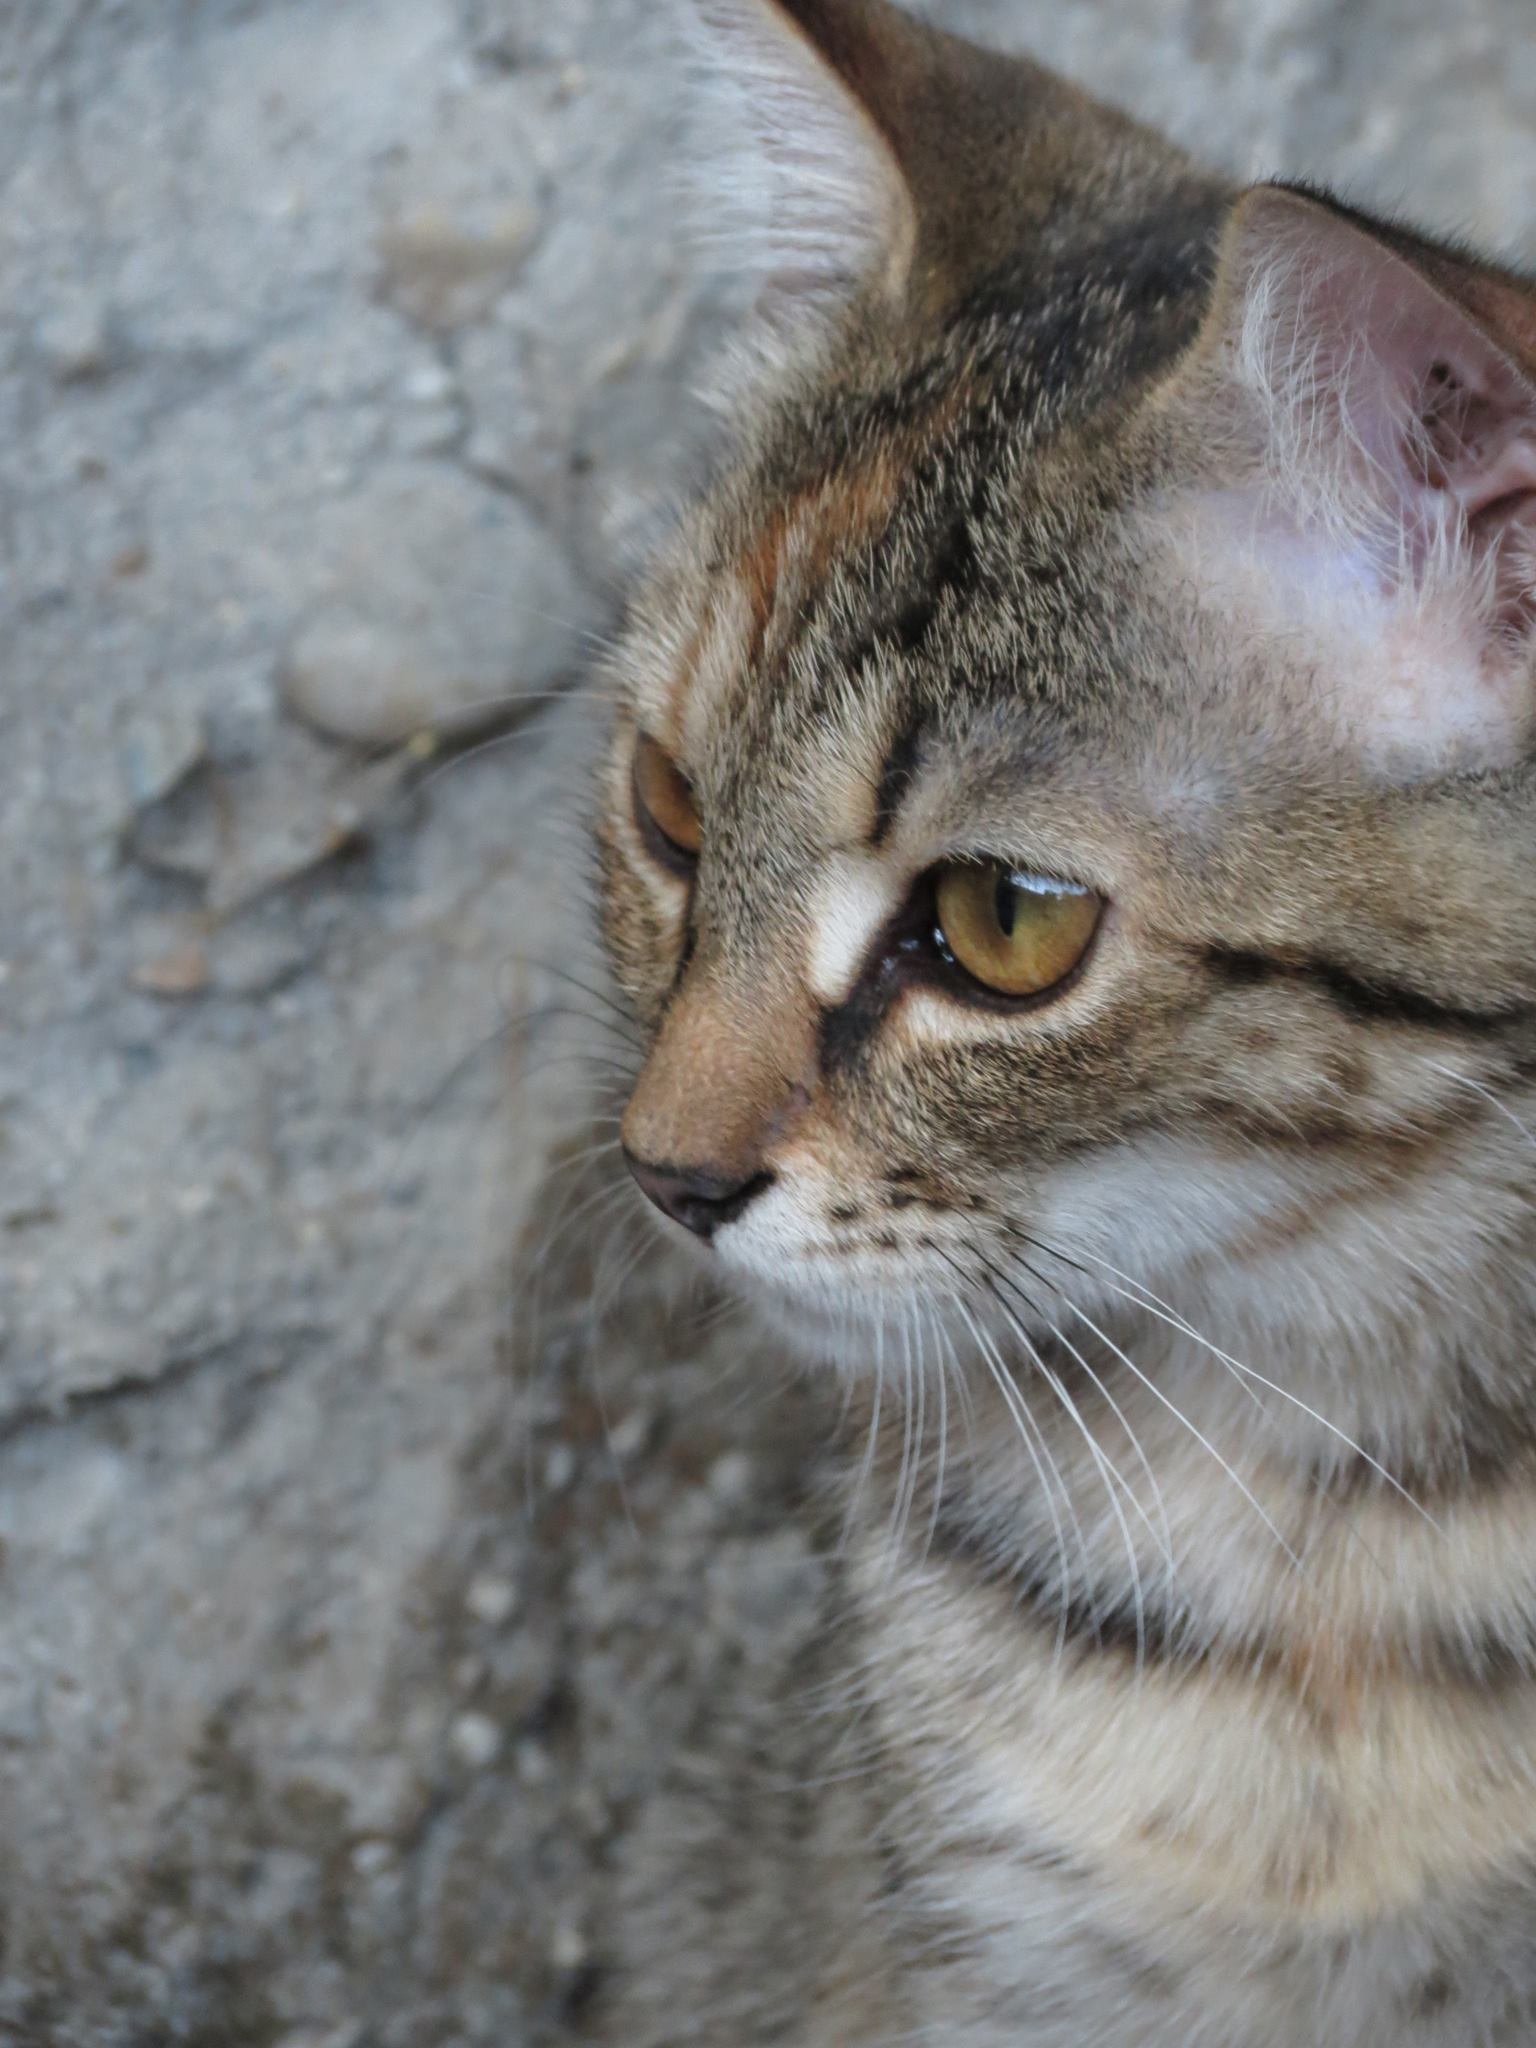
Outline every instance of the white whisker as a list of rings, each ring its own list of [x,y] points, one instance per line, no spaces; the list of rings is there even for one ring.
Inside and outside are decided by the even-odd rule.
[[[1062,1291],[1058,1290],[1068,1309],[1115,1354],[1133,1375],[1173,1417],[1208,1453],[1248,1503],[1294,1567],[1301,1569],[1301,1559],[1247,1485],[1223,1455],[1188,1416],[1158,1388],[1153,1380]]]
[[[1368,1466],[1411,1508],[1441,1534],[1441,1525],[1380,1461],[1327,1417],[1286,1388],[1222,1350],[1139,1281],[1092,1253],[1081,1253],[1139,1293],[1108,1283],[1110,1290],[1185,1335],[1246,1382],[1252,1381],[1307,1415]],[[1053,1256],[1062,1257],[1046,1245],[1041,1248]]]

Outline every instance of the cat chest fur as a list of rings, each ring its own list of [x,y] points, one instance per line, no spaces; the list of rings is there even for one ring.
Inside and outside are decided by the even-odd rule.
[[[917,2008],[933,2014],[933,2041],[976,2048],[1092,2041],[1113,2048],[1210,2040],[1234,2048],[1355,2048],[1407,2038],[1440,2045],[1525,2039],[1499,2029],[1487,1973],[1528,1953],[1531,1872],[1536,1868],[1536,1712],[1526,1685],[1477,1687],[1441,1671],[1369,1668],[1350,1654],[1339,1620],[1264,1656],[1172,1659],[1067,1638],[1000,1585],[980,1583],[969,1559],[946,1557],[918,1531],[893,1570],[888,1499],[871,1508],[868,1537],[849,1567],[865,1629],[859,1688],[877,1722],[895,1786],[884,1809],[910,1886],[896,1905]]]

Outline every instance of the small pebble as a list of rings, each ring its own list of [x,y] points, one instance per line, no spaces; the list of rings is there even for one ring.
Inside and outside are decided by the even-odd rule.
[[[511,1618],[517,1607],[517,1593],[512,1581],[491,1575],[481,1575],[472,1579],[466,1591],[464,1604],[471,1617],[489,1627],[500,1628]]]
[[[378,237],[380,295],[407,318],[430,330],[447,331],[481,316],[520,267],[537,237],[540,217],[531,205],[509,204],[488,228],[472,228],[426,207],[405,214],[385,224]]]
[[[440,405],[451,397],[455,389],[453,376],[442,363],[432,362],[420,366],[408,375],[402,385],[403,395],[412,403],[430,406]]]
[[[441,405],[400,414],[393,423],[392,438],[396,451],[408,457],[419,458],[444,453],[454,446],[463,431],[462,417],[454,406]]]
[[[463,452],[464,463],[473,473],[498,486],[516,484],[519,474],[517,458],[502,436],[485,427],[477,427],[470,435]]]
[[[362,1876],[373,1876],[387,1868],[395,1861],[395,1848],[391,1842],[376,1838],[371,1838],[358,1843],[351,1852],[350,1861],[355,1872]]]
[[[550,1493],[560,1493],[566,1491],[574,1481],[577,1469],[577,1457],[573,1448],[565,1444],[557,1444],[549,1451],[545,1465],[545,1482]]]
[[[501,1734],[495,1723],[484,1714],[468,1712],[456,1716],[450,1728],[449,1740],[455,1756],[470,1769],[483,1769],[495,1760],[501,1749]]]
[[[609,1446],[614,1456],[625,1461],[637,1456],[645,1447],[653,1431],[653,1418],[645,1409],[635,1409],[611,1427],[608,1438]]]
[[[210,978],[209,961],[204,948],[194,940],[174,947],[135,969],[131,977],[133,986],[146,993],[165,999],[182,999],[200,994],[207,988]]]
[[[61,310],[43,322],[38,336],[42,352],[56,380],[62,384],[81,382],[105,375],[113,362],[113,345],[104,311],[94,303],[82,302]]]
[[[207,739],[202,716],[167,704],[158,717],[135,720],[122,737],[119,754],[128,801],[136,812],[155,805],[186,780],[206,757]]]
[[[547,1750],[540,1744],[530,1738],[520,1742],[517,1747],[515,1761],[517,1776],[522,1783],[528,1786],[536,1786],[546,1783],[552,1774],[552,1763]]]
[[[752,1461],[748,1455],[739,1451],[724,1453],[712,1463],[707,1476],[707,1485],[712,1496],[724,1503],[736,1503],[745,1498],[750,1491],[753,1477]]]
[[[567,677],[580,660],[582,633],[597,616],[564,543],[529,505],[488,489],[456,465],[407,460],[395,454],[374,491],[352,494],[316,523],[316,572],[326,591],[285,649],[277,676],[286,708],[327,737],[372,747],[402,744],[424,729],[468,734],[504,719],[523,697],[536,696]],[[447,407],[425,440],[458,431],[457,413]],[[402,407],[397,424],[401,431],[416,431],[411,407]]]
[[[569,1921],[562,1921],[555,1927],[550,1946],[550,1958],[555,1967],[562,1972],[574,1972],[580,1969],[586,1961],[590,1952],[588,1942],[577,1925]]]

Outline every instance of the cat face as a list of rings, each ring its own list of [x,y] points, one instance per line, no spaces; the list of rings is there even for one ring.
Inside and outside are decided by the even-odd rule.
[[[773,260],[779,337],[792,306],[808,333],[803,362],[770,373],[726,475],[641,597],[615,670],[617,705],[600,817],[604,928],[616,975],[649,1046],[622,1123],[630,1166],[655,1207],[816,1341],[861,1321],[1045,1340],[1068,1284],[1078,1314],[1199,1294],[1267,1330],[1339,1300],[1358,1321],[1363,1261],[1392,1315],[1466,1263],[1470,1238],[1524,1212],[1509,1137],[1487,1104],[1531,1052],[1536,950],[1530,775],[1529,514],[1536,495],[1536,404],[1517,348],[1489,328],[1530,301],[1518,283],[1286,192],[1236,197],[1126,122],[877,9],[727,7],[758,61],[812,68],[821,185],[829,151],[859,192],[786,299],[784,251]],[[979,92],[1009,150],[990,181],[971,141]],[[809,155],[791,127],[776,132],[783,176]]]

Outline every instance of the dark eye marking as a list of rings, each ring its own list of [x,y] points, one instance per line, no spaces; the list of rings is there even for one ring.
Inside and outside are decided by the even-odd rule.
[[[886,1006],[888,992],[878,989],[866,976],[845,1002],[834,1008],[823,1008],[820,1014],[818,1036],[821,1066],[827,1073],[848,1065],[875,1029]]]
[[[1347,1014],[1361,1021],[1415,1025],[1479,1035],[1494,1032],[1529,1015],[1528,1006],[1518,1005],[1486,1009],[1449,1004],[1421,992],[1376,976],[1363,977],[1326,958],[1279,956],[1251,950],[1212,946],[1204,949],[1205,964],[1229,985],[1250,987],[1283,980],[1311,985]]]
[[[877,850],[889,834],[914,779],[921,749],[922,732],[920,722],[913,720],[900,730],[892,741],[882,766],[876,790],[874,823],[867,843]]]
[[[875,941],[858,982],[841,1005],[821,1009],[819,1039],[823,1067],[830,1071],[848,1063],[878,1027],[881,1019],[903,987],[921,983],[941,989],[951,1001],[1000,1015],[1018,1015],[1052,1001],[1078,981],[1098,930],[1097,908],[1091,933],[1068,972],[1042,988],[1015,995],[984,984],[958,962],[939,916],[939,882],[957,864],[944,863],[920,877],[906,903]],[[1078,892],[1102,910],[1102,899],[1083,889]]]

